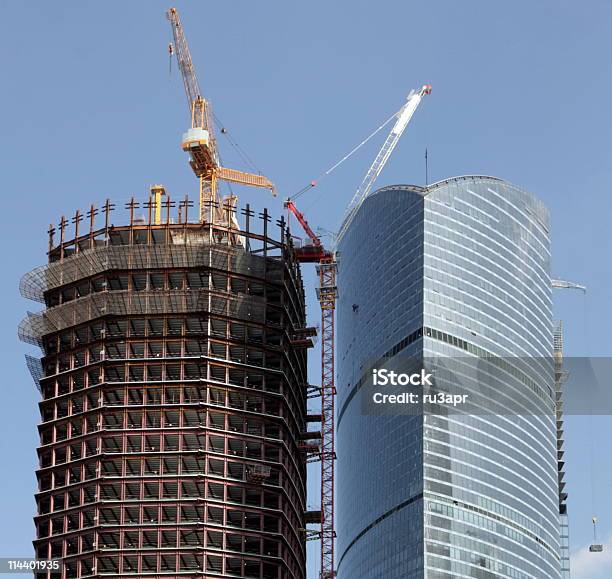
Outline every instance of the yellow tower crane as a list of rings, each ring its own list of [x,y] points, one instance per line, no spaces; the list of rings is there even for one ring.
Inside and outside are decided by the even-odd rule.
[[[170,8],[167,12],[167,17],[171,24],[174,42],[171,52],[175,52],[179,68],[181,72],[189,107],[191,119],[191,128],[183,135],[181,148],[190,154],[190,164],[200,183],[200,223],[215,222],[221,218],[217,188],[218,180],[267,189],[276,195],[276,191],[272,182],[264,176],[221,167],[219,161],[212,117],[211,105],[203,96],[199,85],[182,25],[176,8]],[[227,201],[233,208],[237,198],[232,195]]]

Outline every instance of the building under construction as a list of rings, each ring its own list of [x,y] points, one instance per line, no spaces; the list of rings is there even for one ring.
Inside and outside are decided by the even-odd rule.
[[[112,204],[73,217],[74,231],[68,232],[68,220],[62,218],[58,229],[49,228],[49,263],[25,275],[21,284],[22,295],[45,305],[44,311],[28,315],[19,328],[21,339],[42,349],[42,359],[30,357],[28,362],[42,393],[35,548],[38,559],[62,558],[62,572],[37,575],[59,579],[78,577],[247,577],[272,579],[305,578],[306,454],[314,445],[304,441],[307,423],[306,350],[312,343],[305,322],[305,303],[300,268],[284,220],[273,222],[266,211],[256,214],[247,206],[238,217],[243,224],[238,228],[233,203],[220,208],[211,202],[207,212],[218,215],[214,222],[189,221],[190,200],[185,199],[176,206],[158,186],[143,207],[131,200],[124,225],[111,225]]]

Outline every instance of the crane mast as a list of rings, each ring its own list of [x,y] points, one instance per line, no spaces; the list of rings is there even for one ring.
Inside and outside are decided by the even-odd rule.
[[[310,240],[310,244],[304,245],[295,250],[300,263],[316,263],[316,270],[319,280],[317,295],[321,311],[321,386],[320,390],[321,404],[321,446],[318,458],[321,463],[321,505],[320,528],[318,535],[320,542],[320,579],[333,579],[335,575],[334,547],[336,538],[334,511],[335,447],[335,397],[336,393],[335,382],[335,310],[337,295],[336,275],[337,265],[334,252],[325,249],[320,239],[314,232],[303,215],[297,208],[291,199],[286,199],[285,206],[296,218]]]
[[[397,114],[397,119],[392,129],[377,155],[373,163],[367,172],[361,184],[353,197],[346,210],[340,230],[338,234],[338,239],[340,239],[350,224],[357,211],[371,190],[374,183],[383,169],[393,151],[419,105],[423,97],[430,94],[432,89],[431,85],[425,85],[417,91],[413,90],[410,92],[404,105]]]
[[[337,296],[337,287],[336,283],[337,265],[335,255],[331,252],[325,252],[316,268],[319,279],[317,294],[321,310],[321,419],[321,521],[320,538],[321,546],[320,579],[332,579],[336,576],[334,547],[336,538],[334,508],[335,466],[336,455],[335,448],[335,397],[336,393],[335,380],[335,311]]]
[[[190,164],[200,183],[200,222],[219,222],[222,214],[218,194],[218,180],[267,189],[276,195],[275,187],[265,176],[248,173],[220,166],[210,103],[203,96],[196,74],[182,24],[176,8],[170,8],[166,14],[171,25],[174,43],[174,50],[182,77],[191,117],[191,128],[183,135],[181,148],[190,154]],[[236,200],[234,195],[224,200],[224,204],[235,205]]]

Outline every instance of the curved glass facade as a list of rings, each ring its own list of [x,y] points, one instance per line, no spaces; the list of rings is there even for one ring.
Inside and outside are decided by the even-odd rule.
[[[552,358],[553,338],[550,275],[550,246],[547,208],[532,195],[497,178],[473,176],[452,179],[424,188],[400,185],[380,189],[366,199],[339,244],[338,361],[338,578],[361,578],[444,579],[460,577],[531,579],[560,578],[559,525],[554,373],[547,365]],[[398,355],[460,357],[484,354],[488,356],[520,358],[523,372],[537,377],[537,386],[528,390],[524,382],[509,377],[507,387],[535,400],[544,411],[535,415],[432,413],[421,416],[371,416],[363,414],[359,390],[373,359]]]

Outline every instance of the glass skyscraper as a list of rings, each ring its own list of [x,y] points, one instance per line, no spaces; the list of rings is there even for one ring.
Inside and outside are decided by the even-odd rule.
[[[548,210],[537,198],[515,186],[493,177],[469,176],[443,181],[425,188],[401,185],[380,188],[366,199],[339,243],[338,360],[338,487],[338,579],[373,578],[432,579],[469,578],[557,579],[561,578],[559,499],[556,424]],[[476,414],[433,412],[415,416],[396,415],[374,416],[363,411],[360,393],[374,361],[402,355],[516,360],[518,368],[501,388],[542,410],[534,413],[485,412]]]

